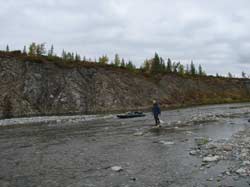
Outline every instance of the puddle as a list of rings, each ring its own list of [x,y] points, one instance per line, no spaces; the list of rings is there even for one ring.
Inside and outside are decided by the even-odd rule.
[[[237,119],[224,120],[219,122],[214,122],[204,125],[198,126],[192,131],[196,134],[200,136],[208,137],[214,140],[224,139],[228,139],[234,134],[247,128],[248,127],[250,127],[250,123],[248,123],[247,118],[243,118],[241,119],[237,118]]]

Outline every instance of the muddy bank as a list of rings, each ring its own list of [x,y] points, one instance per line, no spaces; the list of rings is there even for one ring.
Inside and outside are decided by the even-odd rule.
[[[198,107],[167,111],[163,112],[161,118],[165,122],[160,129],[152,128],[153,120],[149,113],[145,118],[139,118],[122,120],[112,117],[87,121],[68,121],[31,125],[11,125],[0,127],[0,163],[1,167],[0,176],[0,186],[85,186],[118,186],[135,187],[148,186],[152,187],[169,186],[245,186],[249,186],[249,161],[249,132],[250,124],[248,120],[250,116],[249,104],[222,105]]]

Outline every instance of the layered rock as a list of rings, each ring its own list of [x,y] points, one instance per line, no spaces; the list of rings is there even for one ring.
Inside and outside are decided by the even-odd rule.
[[[199,104],[220,101],[225,98],[229,101],[242,100],[249,99],[250,83],[245,80],[235,79],[220,79],[208,77],[193,78],[191,77],[183,77],[172,74],[166,75],[160,78],[157,82],[142,75],[137,74],[121,69],[102,66],[86,66],[82,65],[62,66],[56,63],[48,62],[39,63],[28,60],[22,60],[12,57],[0,57],[0,117],[7,116],[22,116],[62,114],[83,114],[108,112],[145,109],[151,106],[152,99],[158,99],[162,105],[167,106],[189,104]]]

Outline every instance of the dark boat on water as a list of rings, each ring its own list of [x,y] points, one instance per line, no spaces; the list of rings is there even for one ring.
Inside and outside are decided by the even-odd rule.
[[[131,118],[138,117],[142,117],[146,116],[143,112],[139,112],[138,111],[134,112],[129,112],[125,114],[122,114],[116,116],[119,118]]]

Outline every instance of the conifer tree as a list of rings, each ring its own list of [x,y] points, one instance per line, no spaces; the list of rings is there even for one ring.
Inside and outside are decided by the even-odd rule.
[[[50,50],[48,50],[48,56],[52,57],[53,55],[54,57],[54,46],[52,44]]]
[[[146,59],[143,64],[141,68],[144,72],[149,73],[151,72],[152,60],[151,61],[147,59]]]
[[[191,75],[196,75],[196,69],[194,64],[192,60],[190,66],[190,71]]]
[[[203,76],[207,75],[206,74],[204,70],[203,70],[201,65],[199,65],[198,70],[198,75]]]
[[[180,75],[184,75],[185,73],[184,67],[181,63],[178,67],[178,72]]]
[[[167,63],[166,71],[169,73],[170,72],[172,72],[172,63],[170,58],[168,58]]]
[[[163,58],[161,56],[160,59],[160,71],[163,72],[166,70],[165,62]]]
[[[136,68],[134,64],[133,65],[132,61],[128,60],[130,61],[126,64],[126,68],[131,71],[134,71]]]
[[[66,60],[66,55],[67,57],[66,52],[63,48],[62,55],[62,59],[65,60]]]
[[[122,57],[121,63],[121,67],[123,67],[124,69],[125,65],[125,61]]]
[[[23,49],[22,53],[25,54],[27,54],[26,46],[24,46]]]
[[[75,56],[75,60],[76,62],[80,62],[81,60],[81,56],[76,53]]]
[[[242,73],[242,78],[247,78],[246,74],[243,70]]]
[[[121,64],[120,58],[118,54],[115,54],[114,63],[115,66],[119,67]]]
[[[9,52],[10,51],[9,46],[8,44],[6,47],[6,52]]]
[[[151,72],[151,73],[156,74],[154,73],[159,73],[161,69],[160,58],[158,54],[156,52],[155,55],[153,59],[152,58]]]
[[[179,65],[180,65],[180,62],[177,63],[173,62],[172,65],[172,70],[171,71],[175,73],[177,73]]]
[[[185,74],[189,75],[190,73],[190,71],[189,64],[186,64]]]

